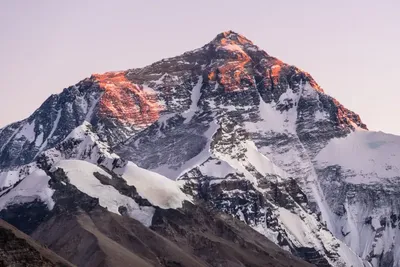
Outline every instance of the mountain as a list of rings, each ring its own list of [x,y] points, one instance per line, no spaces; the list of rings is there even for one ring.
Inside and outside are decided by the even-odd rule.
[[[182,266],[193,266],[194,260],[214,266],[233,266],[237,265],[264,266],[271,258],[281,259],[270,255],[270,240],[295,256],[318,266],[400,266],[399,202],[400,152],[400,137],[379,132],[369,131],[358,115],[346,108],[325,92],[308,73],[271,56],[240,34],[230,31],[219,34],[205,46],[173,58],[165,59],[143,68],[93,75],[49,98],[27,119],[7,126],[0,130],[0,217],[40,240],[72,263],[87,262],[84,255],[74,259],[61,244],[77,241],[60,242],[60,229],[68,227],[81,229],[78,236],[86,235],[95,241],[90,245],[81,240],[89,251],[99,251],[101,261],[113,264],[113,251],[126,251],[109,244],[119,245],[128,250],[126,260],[148,258],[128,241],[113,235],[111,220],[119,230],[136,233],[119,220],[137,221],[150,232],[148,236],[131,238],[145,243],[156,261],[168,267],[162,259],[175,262],[171,256],[183,253],[188,257]],[[178,246],[180,250],[162,251],[152,241],[155,234]],[[215,250],[206,250],[210,244]]]
[[[22,166],[7,172],[3,172],[4,177],[18,180],[11,181],[12,185],[2,191],[0,195],[0,216],[76,265],[81,266],[250,266],[312,266],[287,253],[247,225],[231,217],[192,203],[193,199],[181,191],[178,183],[160,175],[146,170],[111,153],[107,144],[101,142],[89,123],[84,122],[55,147],[45,151],[36,159],[35,163]]]

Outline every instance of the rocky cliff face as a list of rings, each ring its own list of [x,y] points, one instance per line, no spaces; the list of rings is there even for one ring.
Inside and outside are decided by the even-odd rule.
[[[88,197],[99,199],[99,205],[112,212],[133,218],[148,226],[154,225],[158,207],[164,209],[182,209],[183,201],[190,201],[233,216],[294,255],[318,266],[400,266],[398,225],[399,209],[397,194],[400,171],[400,137],[369,131],[358,115],[347,109],[335,99],[327,95],[308,73],[272,57],[241,35],[230,31],[220,34],[205,46],[176,57],[162,60],[144,68],[94,75],[50,98],[26,120],[12,124],[0,130],[0,166],[3,171],[0,175],[0,216],[16,223],[37,215],[38,224],[24,230],[33,231],[59,210],[62,193],[70,184],[77,189],[73,199],[62,200],[72,211],[79,201]],[[44,185],[51,184],[33,194],[29,189],[33,186],[30,181]],[[103,195],[111,195],[114,200],[111,204]],[[92,200],[88,199],[84,207],[91,207]],[[32,212],[35,208],[42,209],[43,213]],[[17,213],[22,202],[24,212]],[[21,188],[30,192],[21,195]],[[67,178],[54,182],[58,176]]]

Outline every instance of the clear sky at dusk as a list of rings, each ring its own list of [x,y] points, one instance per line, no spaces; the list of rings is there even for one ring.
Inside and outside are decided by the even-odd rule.
[[[115,0],[111,1],[79,0],[58,1],[46,0],[5,0],[0,3],[0,127],[28,116],[51,94],[59,93],[63,89],[94,73],[141,67],[163,58],[174,56],[199,47],[210,41],[221,31],[232,30],[241,33],[271,55],[305,70],[310,73],[326,92],[336,98],[348,108],[358,113],[370,129],[400,134],[400,86],[397,78],[400,68],[400,1],[394,0],[375,1],[369,0],[309,1],[217,1],[213,0],[193,1],[147,1]]]

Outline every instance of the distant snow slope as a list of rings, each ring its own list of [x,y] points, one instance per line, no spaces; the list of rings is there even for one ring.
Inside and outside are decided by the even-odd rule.
[[[357,130],[343,138],[332,139],[325,148],[321,150],[315,159],[319,166],[339,165],[346,174],[346,182],[360,184],[367,184],[382,183],[383,180],[400,179],[400,136],[371,131]]]
[[[345,137],[333,139],[322,149],[316,157],[316,167],[321,177],[321,183],[334,217],[330,230],[343,240],[348,246],[360,256],[371,261],[374,266],[400,266],[400,223],[400,137],[380,132],[357,130]]]

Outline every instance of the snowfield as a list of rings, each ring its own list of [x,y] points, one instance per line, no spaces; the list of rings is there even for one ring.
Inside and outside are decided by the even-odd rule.
[[[348,171],[346,182],[358,184],[369,184],[380,183],[384,180],[388,180],[395,179],[400,181],[400,137],[394,135],[377,132],[360,130],[356,130],[344,138],[336,138],[330,141],[326,147],[321,150],[315,159],[318,165],[323,166],[338,165]]]
[[[135,186],[140,196],[150,201],[150,203],[161,208],[166,209],[172,208],[173,209],[181,208],[183,201],[192,201],[191,197],[188,196],[182,192],[177,182],[169,179],[157,173],[149,171],[139,167],[135,163],[129,162],[120,170],[115,170],[115,172],[121,175],[127,182],[127,184]]]
[[[0,210],[1,210],[12,204],[19,204],[28,203],[37,200],[41,201],[46,204],[50,210],[53,208],[54,204],[52,197],[54,190],[49,187],[48,183],[50,179],[44,171],[40,169],[37,169],[30,174],[21,181],[16,187],[12,188],[10,192],[0,197]]]
[[[140,207],[133,199],[123,195],[112,186],[108,185],[103,185],[94,175],[94,173],[98,173],[111,179],[111,176],[99,167],[91,163],[79,160],[62,160],[53,165],[53,171],[59,168],[64,170],[71,184],[77,187],[77,189],[94,198],[99,199],[99,204],[114,213],[119,214],[119,207],[125,207],[128,213],[132,218],[136,219],[146,226],[150,226],[154,212],[154,207]]]

